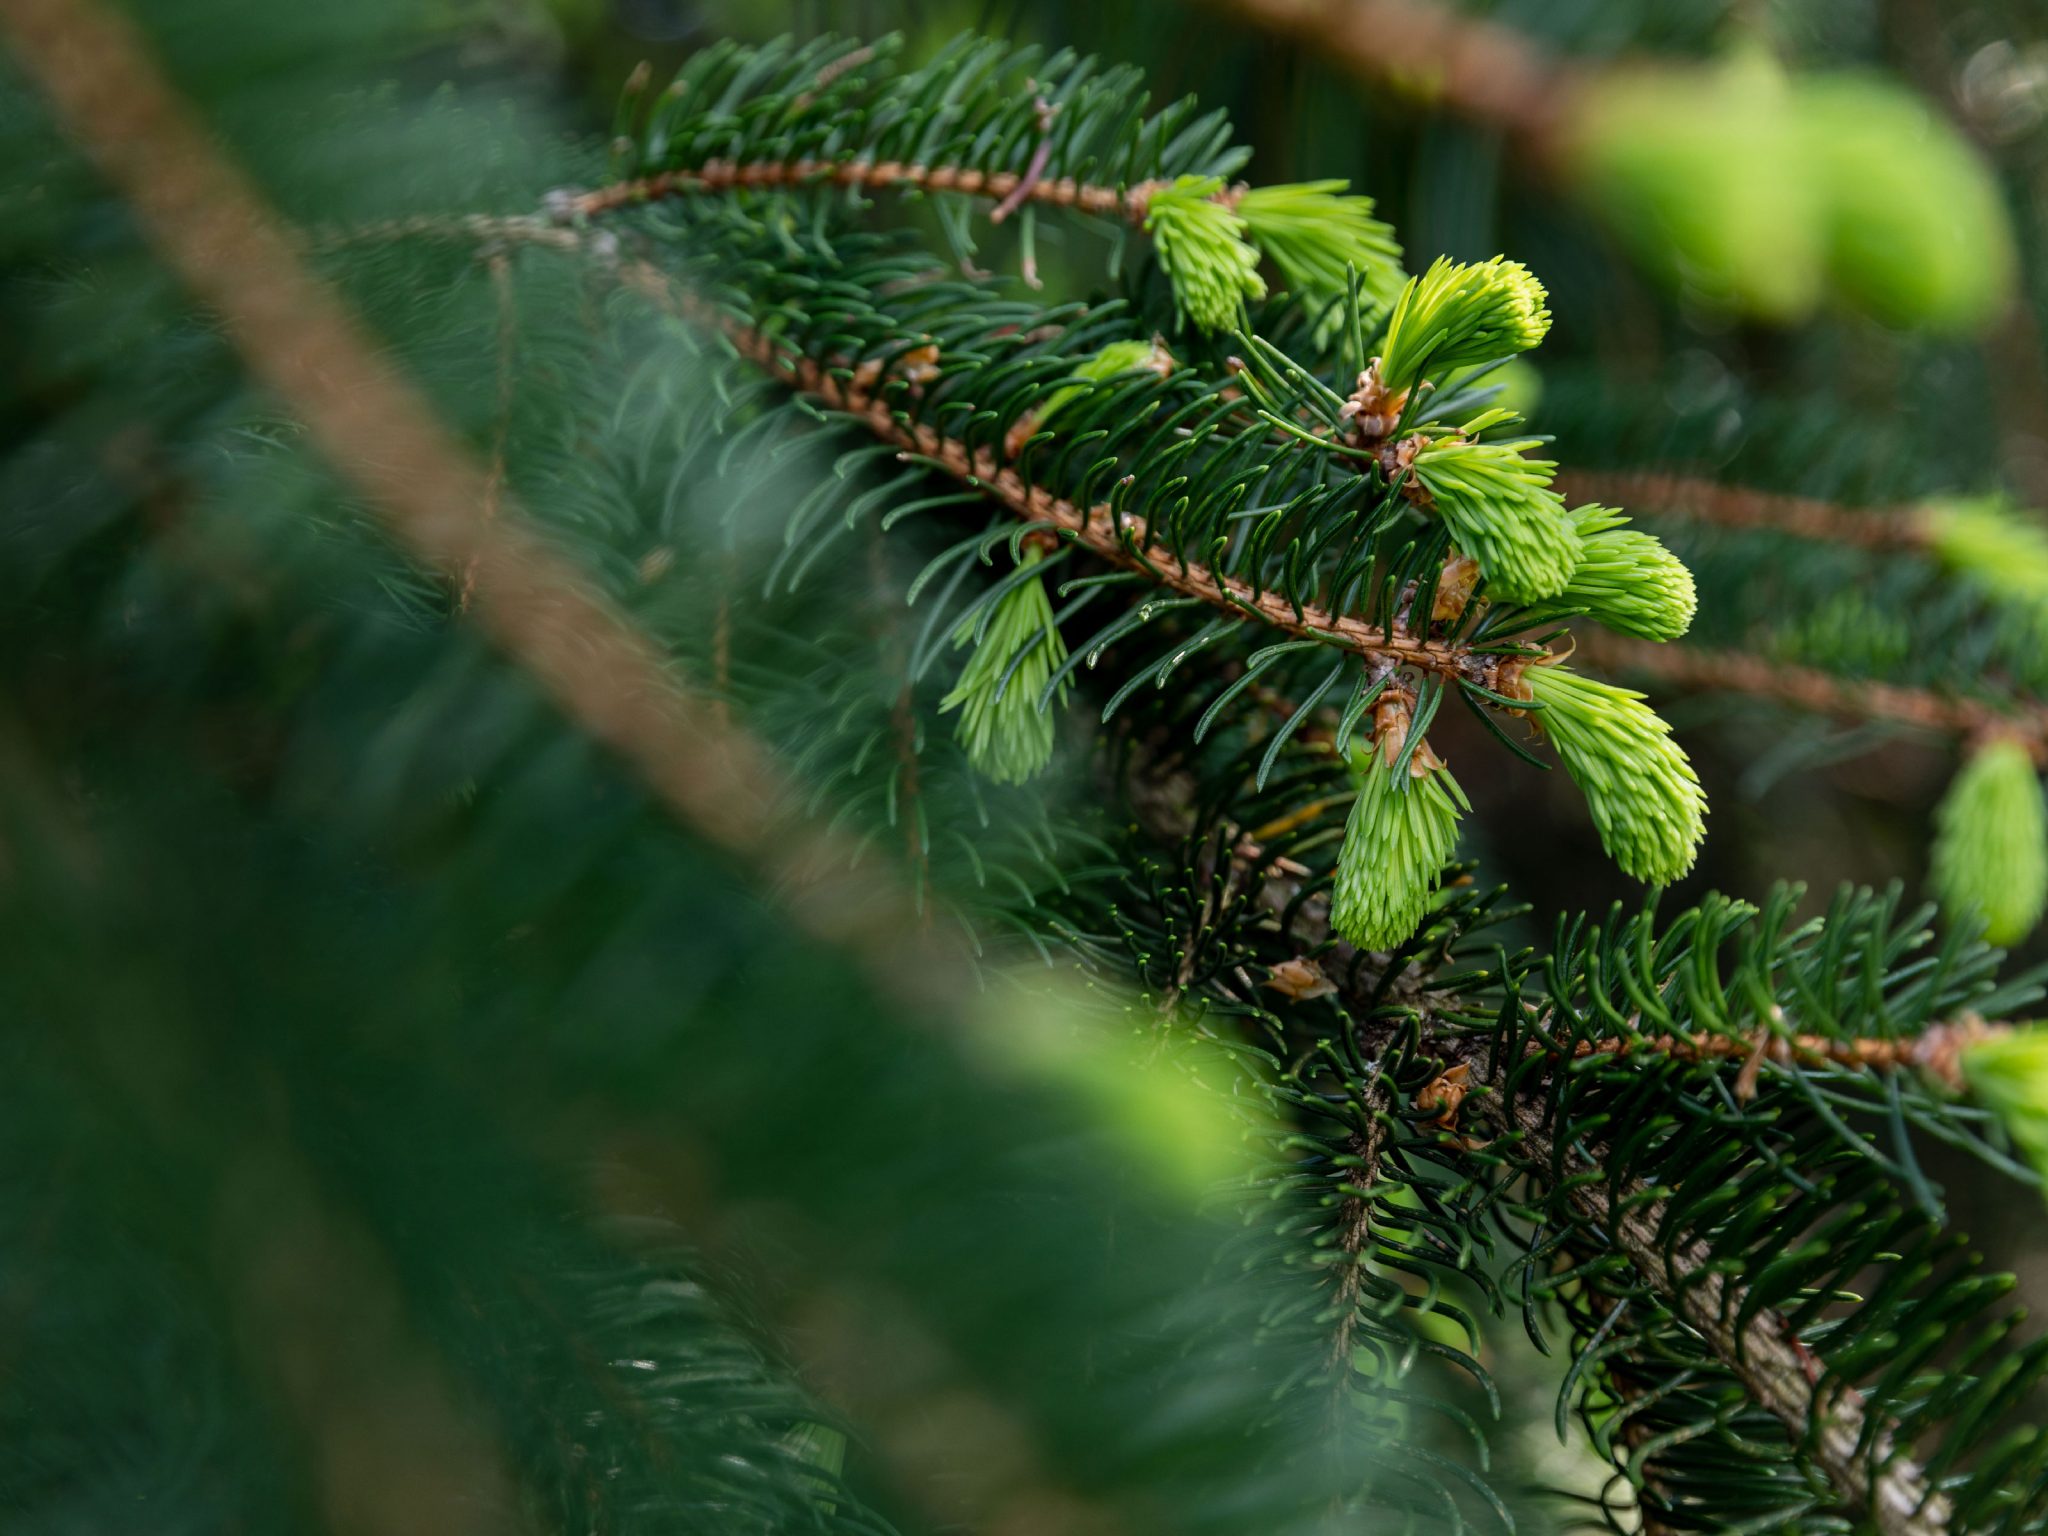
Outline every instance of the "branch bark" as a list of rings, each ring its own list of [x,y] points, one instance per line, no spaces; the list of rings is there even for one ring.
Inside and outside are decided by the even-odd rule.
[[[569,196],[560,203],[560,213],[571,219],[595,218],[630,207],[676,197],[741,189],[798,188],[829,185],[873,191],[906,189],[930,193],[953,193],[990,200],[1004,207],[1028,202],[1071,209],[1143,226],[1152,194],[1167,183],[1150,180],[1119,188],[1082,182],[1070,177],[1039,180],[1025,173],[896,161],[806,159],[741,163],[714,159],[699,166],[665,171]],[[1218,201],[1233,202],[1242,189],[1226,188],[1216,196]]]
[[[1702,1337],[1757,1404],[1779,1419],[1795,1442],[1810,1441],[1814,1459],[1847,1509],[1868,1517],[1883,1536],[1943,1536],[1950,1524],[1949,1501],[1931,1487],[1923,1470],[1900,1446],[1889,1424],[1873,1423],[1862,1393],[1843,1383],[1821,1391],[1819,1362],[1777,1312],[1767,1308],[1739,1329],[1734,1322],[1744,1304],[1745,1288],[1711,1269],[1707,1245],[1697,1240],[1681,1244],[1666,1257],[1663,1201],[1645,1201],[1641,1184],[1626,1185],[1616,1196],[1591,1157],[1571,1148],[1563,1162],[1572,1171],[1565,1199],[1586,1222],[1603,1229],[1651,1289]],[[1520,1100],[1501,1108],[1508,1124],[1541,1161],[1554,1155],[1554,1133],[1536,1106]]]
[[[1084,508],[1030,483],[991,448],[972,450],[926,425],[905,423],[866,383],[842,380],[820,362],[792,352],[758,330],[743,326],[677,293],[659,270],[646,267],[628,277],[644,292],[692,320],[718,330],[740,354],[793,389],[857,421],[875,437],[980,490],[1019,518],[1058,530],[1107,563],[1141,573],[1162,587],[1238,616],[1252,618],[1292,637],[1318,640],[1394,666],[1407,666],[1439,675],[1449,682],[1473,682],[1496,693],[1513,694],[1506,672],[1526,664],[1525,658],[1475,653],[1455,642],[1415,637],[1396,627],[1390,640],[1385,626],[1309,605],[1297,609],[1285,596],[1183,559],[1162,545],[1138,543],[1137,529],[1106,502]]]
[[[1596,632],[1581,633],[1579,651],[1605,670],[1643,675],[1680,688],[1741,693],[1825,716],[1884,723],[1967,739],[2004,734],[2021,741],[2039,766],[2048,767],[2048,707],[2024,702],[2004,706],[1959,694],[1943,694],[1870,680],[1843,678],[1817,668],[1773,662],[1744,652],[1705,649],[1685,644],[1655,645]]]

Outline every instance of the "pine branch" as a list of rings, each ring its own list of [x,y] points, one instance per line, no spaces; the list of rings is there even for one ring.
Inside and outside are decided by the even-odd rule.
[[[1556,1130],[1541,1106],[1519,1096],[1499,1109],[1504,1129],[1520,1136],[1535,1160],[1564,1170],[1557,1186],[1586,1223],[1604,1231],[1653,1291],[1694,1328],[1755,1401],[1781,1422],[1794,1443],[1807,1446],[1845,1508],[1868,1517],[1883,1536],[1940,1536],[1949,1530],[1951,1508],[1885,1421],[1873,1419],[1862,1393],[1843,1383],[1823,1389],[1821,1364],[1779,1312],[1765,1307],[1744,1318],[1748,1291],[1721,1272],[1705,1242],[1697,1239],[1673,1247],[1665,1235],[1666,1205],[1637,1180],[1615,1185],[1595,1158],[1571,1143],[1560,1158]]]
[[[573,220],[594,219],[620,210],[673,198],[738,190],[804,189],[831,186],[868,191],[901,190],[969,196],[996,202],[991,221],[998,223],[1026,202],[1118,219],[1137,227],[1144,226],[1153,196],[1170,183],[1150,179],[1122,187],[1092,184],[1069,177],[1041,179],[1031,174],[955,165],[927,165],[888,160],[802,158],[784,162],[710,160],[701,165],[634,178],[562,198],[557,205],[560,216]],[[1247,188],[1232,184],[1207,200],[1234,208]]]
[[[1290,636],[1327,643],[1391,667],[1409,666],[1452,682],[1470,682],[1510,697],[1518,690],[1513,676],[1528,665],[1528,657],[1479,653],[1458,642],[1417,637],[1401,628],[1331,613],[1185,559],[1160,544],[1139,544],[1136,528],[1105,501],[1083,508],[1030,483],[992,447],[972,449],[924,424],[903,422],[883,397],[886,375],[834,368],[781,345],[766,333],[679,291],[656,267],[634,262],[626,268],[626,281],[646,296],[683,317],[718,331],[742,356],[798,392],[861,425],[877,439],[984,493],[1026,523],[1062,534],[1106,562],[1240,618],[1253,619]]]
[[[1517,147],[1541,158],[1568,114],[1580,72],[1512,28],[1419,0],[1205,0],[1206,4],[1247,23],[1302,44],[1369,83],[1411,93],[1419,91],[1465,117],[1508,134]]]
[[[792,912],[801,927],[860,956],[881,990],[922,1010],[971,1000],[981,987],[972,968],[913,919],[895,887],[854,866],[850,841],[830,828],[789,828],[780,778],[759,743],[680,687],[654,642],[604,602],[580,575],[511,513],[486,519],[495,497],[487,475],[446,432],[429,402],[389,370],[342,302],[308,270],[288,234],[240,172],[220,155],[123,19],[94,0],[21,0],[0,15],[13,49],[73,135],[134,207],[150,239],[195,295],[223,317],[248,367],[299,414],[337,469],[354,481],[403,545],[455,583],[469,582],[471,615],[569,716],[627,761],[678,819],[717,845],[777,868],[792,891]],[[224,249],[240,254],[231,266],[217,259]]]
[[[1862,548],[1878,552],[1907,551],[1925,553],[1931,548],[1923,511],[1913,505],[1855,508],[1821,499],[1727,485],[1701,478],[1652,472],[1562,470],[1555,483],[1568,500],[1598,502],[1625,507],[1637,515],[1686,518],[1728,529],[1774,533],[1824,544]]]
[[[1957,694],[1943,694],[1874,681],[1842,678],[1817,668],[1772,662],[1746,652],[1709,650],[1682,644],[1659,646],[1603,635],[1584,635],[1579,650],[1607,670],[1653,677],[1672,687],[1743,694],[1792,706],[1814,714],[1890,725],[1968,740],[2007,735],[2023,743],[2037,765],[2048,766],[2048,706],[2020,703],[2003,706]]]

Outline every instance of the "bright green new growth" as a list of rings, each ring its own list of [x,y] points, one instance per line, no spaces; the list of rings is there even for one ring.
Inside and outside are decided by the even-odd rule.
[[[1434,439],[1415,452],[1410,469],[1451,531],[1457,546],[1477,561],[1494,596],[1517,603],[1553,599],[1566,590],[1583,557],[1580,535],[1550,483],[1556,468],[1554,461],[1526,458],[1523,451],[1537,445],[1537,439],[1485,442],[1473,440],[1477,433],[1517,418],[1496,408],[1468,421],[1458,433]]]
[[[1071,371],[1077,379],[1094,383],[1152,365],[1157,354],[1155,344],[1149,341],[1128,340],[1110,343],[1091,357],[1076,364]],[[1053,391],[1037,409],[1034,426],[1047,427],[1056,412],[1088,392],[1088,384],[1076,382],[1064,385]]]
[[[1976,913],[1984,919],[1986,940],[2001,945],[2015,943],[2034,929],[2048,904],[2048,812],[2032,759],[2025,746],[2011,737],[1996,737],[1977,750],[1957,776],[1937,810],[1930,879],[1944,906],[1956,917]]]
[[[1456,845],[1458,816],[1470,806],[1448,769],[1438,768],[1414,778],[1407,763],[1391,765],[1378,742],[1353,754],[1352,768],[1357,790],[1337,860],[1330,921],[1337,932],[1360,949],[1386,949],[1407,939],[1421,923]]]
[[[1887,324],[1950,332],[1970,331],[1993,319],[2008,302],[2017,261],[2005,203],[1994,174],[1982,155],[1950,124],[1936,115],[1919,97],[1879,78],[1833,77],[1798,82],[1794,98],[1799,140],[1810,157],[1815,189],[1825,204],[1827,273],[1840,297]]]
[[[2048,1028],[2033,1024],[1982,1040],[1961,1052],[1960,1065],[1973,1096],[1999,1116],[2014,1144],[2037,1170],[2048,1176]]]
[[[1358,270],[1364,309],[1376,313],[1394,302],[1403,281],[1402,251],[1391,227],[1373,216],[1374,200],[1363,195],[1343,195],[1348,185],[1343,179],[1248,189],[1238,201],[1237,210],[1245,222],[1251,239],[1275,262],[1291,292],[1324,309],[1318,325],[1318,341],[1326,341],[1343,318],[1337,302],[1347,294],[1351,269]]]
[[[1878,675],[1904,667],[1913,654],[1913,630],[1894,608],[1877,604],[1861,591],[1843,591],[1828,598],[1771,638],[1769,652],[1775,659],[1837,671]]]
[[[1797,156],[1790,152],[1786,81],[1769,58],[1747,55],[1712,70],[1617,72],[1597,79],[1586,88],[1570,143],[1574,173],[1583,196],[1601,210],[1638,255],[1673,287],[1727,309],[1785,323],[1810,315],[1820,296],[1823,236],[1812,214],[1812,193]]]
[[[1592,503],[1567,513],[1581,540],[1582,556],[1568,584],[1552,605],[1558,610],[1580,610],[1609,629],[1653,641],[1670,641],[1686,633],[1698,608],[1695,584],[1691,570],[1657,538],[1632,526],[1626,514]]]
[[[2017,511],[2000,496],[1936,500],[1923,506],[1920,522],[1936,558],[1950,570],[1969,577],[1994,596],[2034,611],[2048,613],[2048,529],[2037,519]]]
[[[1688,758],[1671,737],[1669,727],[1645,702],[1642,694],[1581,676],[1561,666],[1532,666],[1524,678],[1531,700],[1542,707],[1536,717],[1585,797],[1604,846],[1624,872],[1655,885],[1669,884],[1691,868],[1705,833],[1706,798]]]
[[[1221,178],[1214,176],[1184,176],[1150,194],[1145,227],[1151,233],[1159,259],[1173,287],[1178,309],[1204,331],[1226,330],[1239,322],[1246,301],[1263,297],[1267,287],[1258,270],[1259,254],[1245,239],[1246,219],[1217,197],[1224,190]]]
[[[975,621],[964,622],[954,634],[954,645],[975,647],[956,684],[941,703],[941,712],[963,709],[958,730],[972,767],[996,783],[1021,783],[1040,773],[1051,759],[1056,725],[1052,713],[1039,700],[1054,672],[1068,657],[1066,646],[1055,625],[1042,578],[1031,576],[1021,580],[997,600],[977,643]],[[1032,548],[1021,557],[1025,568],[1039,563],[1043,554]],[[1069,689],[1063,682],[1057,696],[1062,703]]]
[[[1754,51],[1707,70],[1615,73],[1587,88],[1569,143],[1578,188],[1674,287],[1726,308],[1783,323],[1806,319],[1827,293],[1889,324],[1956,332],[1983,325],[2006,303],[2016,263],[2010,222],[1992,170],[1968,140],[1909,91],[1883,80],[1852,77],[1787,77],[1773,59]]]
[[[1442,370],[1496,361],[1537,347],[1550,328],[1546,289],[1524,265],[1499,256],[1483,263],[1464,266],[1439,257],[1423,275],[1407,282],[1390,318],[1379,364],[1379,380],[1386,389],[1398,393],[1421,383],[1425,369]]]

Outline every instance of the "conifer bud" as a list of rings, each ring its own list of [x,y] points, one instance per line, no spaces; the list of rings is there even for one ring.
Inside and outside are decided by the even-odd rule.
[[[2010,300],[2017,260],[2003,192],[1986,159],[1955,127],[1930,109],[1918,94],[1882,79],[1835,76],[1799,81],[1793,94],[1800,143],[1810,163],[1815,195],[1824,200],[1827,268],[1833,288],[1842,299],[1887,324],[1950,332],[1970,331],[1993,319]]]
[[[963,623],[954,636],[955,646],[975,646],[954,688],[941,701],[941,712],[962,709],[958,732],[973,768],[996,783],[1022,783],[1043,770],[1052,756],[1055,732],[1053,714],[1040,697],[1069,652],[1055,625],[1043,579],[1034,575],[1023,580],[998,599],[977,643],[975,622]],[[1021,560],[1028,568],[1043,559],[1040,550],[1026,549]],[[1063,682],[1057,698],[1063,702],[1068,690]]]
[[[1580,537],[1582,552],[1579,564],[1554,606],[1561,610],[1579,610],[1611,630],[1653,641],[1669,641],[1686,633],[1698,607],[1695,584],[1691,571],[1656,537],[1633,527],[1623,513],[1591,503],[1568,513]]]
[[[1245,239],[1246,219],[1217,197],[1224,190],[1221,178],[1214,176],[1184,176],[1150,194],[1145,222],[1182,314],[1204,331],[1224,330],[1240,323],[1245,301],[1265,296],[1266,285],[1258,270],[1258,253]]]
[[[1331,924],[1346,940],[1363,949],[1387,949],[1407,939],[1421,923],[1456,845],[1458,816],[1470,806],[1450,772],[1419,742],[1407,763],[1397,764],[1410,716],[1404,705],[1381,711],[1374,741],[1352,757],[1352,772],[1357,791],[1339,852],[1332,898]]]
[[[1375,313],[1392,304],[1403,280],[1402,251],[1390,226],[1373,217],[1373,199],[1360,195],[1345,195],[1348,182],[1332,180],[1254,188],[1245,192],[1236,205],[1252,241],[1270,257],[1283,276],[1289,291],[1326,308],[1319,324],[1319,341],[1333,332],[1342,316],[1333,302],[1347,295],[1351,269],[1360,274],[1362,307]]]
[[[1965,1081],[1978,1101],[1997,1115],[2015,1145],[2036,1170],[2048,1177],[2048,1028],[2034,1025],[1989,1035],[1964,1049],[1959,1062]]]
[[[1399,393],[1421,383],[1425,369],[1438,371],[1499,360],[1535,348],[1547,333],[1551,322],[1544,286],[1521,264],[1497,257],[1475,265],[1456,264],[1440,257],[1422,276],[1411,279],[1402,291],[1390,319],[1378,367],[1379,378],[1388,390]]]
[[[2038,924],[2048,901],[2048,812],[2031,755],[2022,743],[2009,736],[1995,736],[1977,748],[1955,779],[1936,812],[1936,836],[1932,853],[1931,881],[1945,908],[1954,916],[1980,915],[1988,942],[2007,946],[2025,937]]]
[[[1428,493],[1458,547],[1478,561],[1493,595],[1515,602],[1536,602],[1564,592],[1582,558],[1580,535],[1550,483],[1556,468],[1554,461],[1526,458],[1523,451],[1537,445],[1537,439],[1488,442],[1474,441],[1475,434],[1512,417],[1496,409],[1471,420],[1457,433],[1422,442],[1407,458],[1409,470]]]
[[[2048,611],[2048,530],[2039,519],[2013,508],[2001,496],[1943,499],[1927,502],[1920,511],[1920,526],[1936,558],[1950,570],[1968,576],[1993,595],[2024,607]]]
[[[1542,708],[1535,717],[1584,795],[1604,847],[1624,872],[1655,885],[1669,884],[1691,869],[1705,831],[1706,800],[1688,757],[1671,737],[1668,725],[1645,702],[1642,694],[1582,676],[1558,665],[1528,667],[1522,681],[1528,697]]]
[[[1718,306],[1785,323],[1806,318],[1826,292],[1889,324],[1955,332],[1981,326],[2009,300],[2016,266],[2010,220],[1993,171],[1966,138],[1907,89],[1882,79],[1845,76],[1792,77],[1760,50],[1708,69],[1615,71],[1582,92],[1564,153],[1578,187],[1671,285]]]
[[[1580,194],[1599,209],[1642,261],[1674,288],[1719,307],[1782,323],[1803,319],[1816,308],[1822,291],[1825,236],[1807,166],[1797,151],[1788,82],[1775,62],[1760,54],[1743,54],[1718,67],[1689,70],[1615,70],[1593,81],[1580,97],[1565,156]]]
[[[1074,377],[1087,383],[1068,383],[1054,390],[1036,410],[1036,423],[1039,428],[1047,427],[1057,412],[1088,392],[1088,385],[1140,370],[1151,370],[1163,377],[1172,371],[1173,360],[1158,341],[1125,340],[1109,343],[1096,353],[1076,364],[1071,370]]]

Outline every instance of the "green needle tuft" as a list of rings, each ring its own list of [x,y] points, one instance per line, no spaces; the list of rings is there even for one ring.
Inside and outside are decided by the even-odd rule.
[[[1317,329],[1318,342],[1326,342],[1342,321],[1340,301],[1347,295],[1351,270],[1361,274],[1361,308],[1374,315],[1394,303],[1403,281],[1402,250],[1391,228],[1373,216],[1374,200],[1363,195],[1345,195],[1348,184],[1342,179],[1254,188],[1245,192],[1236,205],[1252,240],[1270,257],[1286,281],[1288,290],[1322,310]]]
[[[1079,362],[1072,369],[1073,376],[1088,383],[1067,383],[1055,388],[1038,408],[1034,421],[1036,428],[1048,426],[1056,412],[1088,392],[1088,385],[1146,368],[1170,368],[1170,361],[1163,358],[1162,350],[1155,341],[1127,340],[1109,343],[1094,355]]]
[[[2041,618],[2048,631],[2048,529],[2038,517],[2015,508],[2000,495],[1938,499],[1922,505],[1919,523],[1936,559],[1948,569],[1971,579],[1992,597]]]
[[[1691,570],[1656,537],[1633,527],[1623,513],[1590,503],[1567,513],[1581,540],[1581,558],[1564,590],[1553,600],[1534,609],[1528,617],[1533,623],[1548,615],[1582,612],[1609,629],[1659,643],[1675,639],[1687,632],[1698,608],[1695,584]]]
[[[1146,223],[1183,315],[1204,331],[1228,330],[1241,322],[1245,301],[1263,297],[1267,288],[1258,270],[1258,253],[1245,239],[1246,219],[1234,209],[1216,198],[1224,190],[1221,178],[1214,176],[1184,176],[1150,195]]]
[[[1945,908],[1956,918],[1975,913],[1984,921],[1984,937],[1993,944],[2009,945],[2025,937],[2039,922],[2048,901],[2048,811],[2030,752],[2020,741],[1998,735],[1978,748],[1957,776],[1937,810],[1930,880]]]
[[[996,783],[1022,783],[1042,771],[1052,758],[1055,730],[1053,714],[1039,699],[1055,670],[1067,659],[1067,648],[1054,623],[1043,579],[1033,575],[1020,581],[998,600],[977,643],[974,622],[965,623],[954,633],[955,646],[975,646],[957,682],[941,703],[941,712],[962,709],[958,730],[973,768]],[[1035,566],[1043,557],[1040,551],[1028,548],[1021,559],[1025,567]],[[1057,697],[1063,703],[1068,690],[1063,682]]]
[[[1475,441],[1477,433],[1517,418],[1495,409],[1467,422],[1459,432],[1423,442],[1409,460],[1411,471],[1428,493],[1459,547],[1477,561],[1495,597],[1526,603],[1557,597],[1565,591],[1582,560],[1581,536],[1550,483],[1556,468],[1554,461],[1526,458],[1523,451],[1537,445],[1538,439],[1487,442]]]
[[[1352,767],[1357,790],[1338,857],[1332,900],[1332,925],[1346,940],[1363,949],[1387,949],[1407,939],[1423,921],[1456,843],[1458,817],[1470,804],[1447,769],[1435,765],[1415,777],[1408,762],[1393,765],[1387,758],[1400,747],[1397,732],[1354,754]],[[1414,761],[1427,762],[1427,744],[1417,744]]]
[[[1959,1059],[1963,1075],[1974,1097],[1998,1115],[2012,1141],[2037,1171],[2048,1177],[2048,1029],[2037,1024],[1994,1035],[1966,1048]]]
[[[1705,832],[1706,799],[1694,770],[1665,723],[1636,692],[1584,677],[1561,666],[1532,666],[1523,677],[1529,697],[1542,708],[1536,717],[1585,797],[1605,848],[1626,873],[1655,885],[1669,884],[1690,870]]]
[[[1378,370],[1381,384],[1396,394],[1421,382],[1426,368],[1440,373],[1457,367],[1488,363],[1533,349],[1545,338],[1551,323],[1545,288],[1524,265],[1499,256],[1480,264],[1462,265],[1440,258],[1421,276],[1408,281],[1390,318]]]

